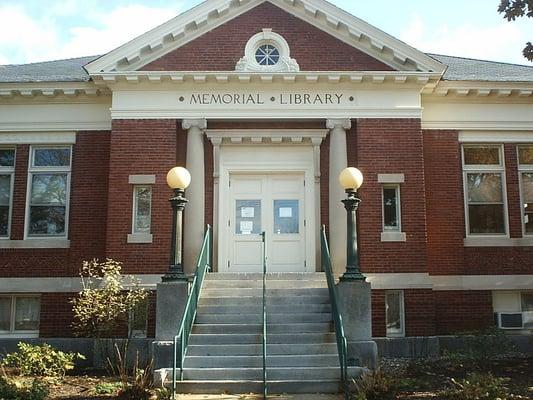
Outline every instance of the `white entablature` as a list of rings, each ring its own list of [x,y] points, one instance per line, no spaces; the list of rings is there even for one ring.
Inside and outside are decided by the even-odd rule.
[[[324,0],[208,0],[201,4],[88,64],[86,68],[91,75],[103,72],[131,70],[137,70],[167,53],[174,50],[267,1],[278,7],[379,60],[397,70],[406,71],[445,72],[445,66],[434,59]]]

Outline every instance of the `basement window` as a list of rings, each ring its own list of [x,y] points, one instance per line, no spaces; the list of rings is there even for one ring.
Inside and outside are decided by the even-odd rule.
[[[400,289],[396,291],[386,291],[385,295],[386,315],[386,333],[387,337],[401,337],[405,336],[404,294]]]
[[[40,297],[36,296],[20,296],[0,295],[0,334],[7,335],[33,335],[38,334],[39,329],[40,311]]]

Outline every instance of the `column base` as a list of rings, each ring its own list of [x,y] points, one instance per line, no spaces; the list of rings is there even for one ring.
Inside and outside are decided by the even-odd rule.
[[[378,350],[377,345],[374,341],[370,340],[368,341],[348,341],[347,346],[347,352],[348,358],[347,362],[348,366],[354,366],[365,367],[372,370],[376,369],[378,365]]]

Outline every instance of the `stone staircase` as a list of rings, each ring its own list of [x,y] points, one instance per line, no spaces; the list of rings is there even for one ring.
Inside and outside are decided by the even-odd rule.
[[[262,393],[262,274],[220,274],[214,273],[207,276],[202,291],[197,315],[184,362],[184,381],[178,382],[178,393]],[[267,275],[267,370],[268,390],[270,394],[289,393],[339,393],[340,368],[331,314],[331,307],[324,273],[284,273]],[[361,368],[350,366],[349,375],[354,376],[361,374]]]

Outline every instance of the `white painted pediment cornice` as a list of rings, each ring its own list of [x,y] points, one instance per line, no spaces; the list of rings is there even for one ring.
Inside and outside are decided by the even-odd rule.
[[[154,71],[125,71],[123,72],[116,72],[98,73],[93,76],[94,83],[111,87],[118,84],[127,84],[131,86],[149,83],[154,84],[174,84],[178,85],[186,83],[203,84],[227,84],[231,83],[248,84],[267,84],[278,83],[287,84],[298,83],[315,84],[319,83],[336,84],[344,84],[379,85],[390,84],[395,86],[411,86],[433,88],[439,81],[441,74],[409,71],[403,72],[387,71],[321,72],[260,73],[252,72],[194,72]]]
[[[444,73],[446,67],[434,59],[324,0],[208,0],[116,49],[88,64],[85,68],[92,75],[103,72],[130,70],[137,70],[167,53],[174,50],[267,1],[377,59],[397,70],[408,70]],[[258,32],[264,27],[258,27]]]

